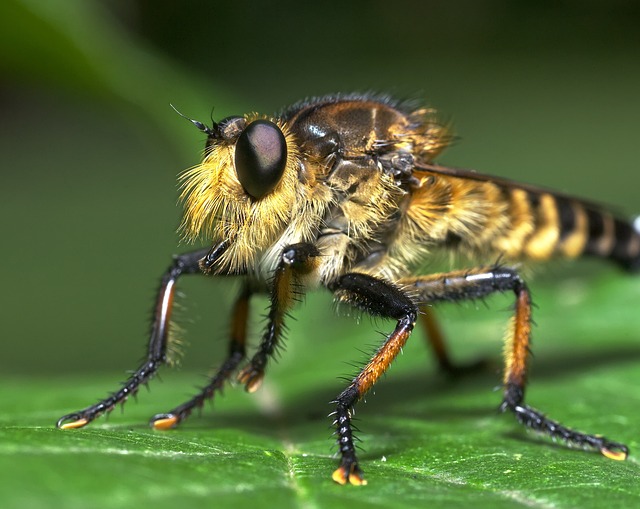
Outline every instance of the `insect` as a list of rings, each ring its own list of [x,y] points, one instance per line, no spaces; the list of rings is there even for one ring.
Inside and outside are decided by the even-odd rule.
[[[429,308],[440,302],[480,299],[497,292],[512,292],[516,304],[506,343],[501,410],[511,412],[523,426],[579,447],[595,450],[612,459],[623,460],[629,448],[602,436],[575,431],[551,419],[525,402],[532,304],[528,286],[515,267],[518,263],[589,255],[614,261],[631,272],[640,268],[640,235],[632,224],[596,204],[551,191],[469,171],[441,166],[433,161],[452,140],[451,130],[433,110],[384,96],[350,94],[304,100],[271,117],[254,114],[228,117],[210,126],[191,120],[207,137],[204,160],[181,176],[185,212],[181,228],[187,239],[205,238],[211,247],[176,256],[163,277],[157,297],[147,358],[115,393],[84,409],[61,417],[56,426],[65,429],[80,428],[137,392],[169,358],[171,310],[179,277],[189,274],[239,277],[243,286],[232,309],[228,356],[203,389],[186,402],[151,419],[151,426],[160,430],[176,427],[234,376],[250,392],[256,391],[281,340],[285,318],[301,294],[319,286],[330,290],[338,302],[354,306],[368,314],[394,320],[395,325],[373,356],[332,403],[340,461],[332,477],[338,484],[365,484],[354,444],[351,416],[356,403],[372,388],[404,346],[419,318],[425,322],[429,341],[442,368],[454,370]],[[249,358],[246,349],[246,327],[251,296],[265,292],[270,298],[267,321],[259,346]],[[445,273],[423,274],[419,270],[436,251],[452,252],[479,261],[477,266]]]

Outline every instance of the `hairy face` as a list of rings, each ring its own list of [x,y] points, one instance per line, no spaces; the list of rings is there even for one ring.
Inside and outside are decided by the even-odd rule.
[[[192,241],[199,237],[214,242],[230,240],[231,246],[220,262],[219,269],[237,273],[253,268],[261,255],[283,237],[288,237],[288,241],[301,241],[310,235],[314,225],[309,224],[309,218],[319,216],[300,209],[317,206],[314,198],[324,194],[307,178],[300,180],[301,154],[293,136],[283,120],[261,118],[254,115],[246,117],[235,117],[225,125],[221,122],[218,135],[210,139],[205,158],[201,164],[187,171],[181,176],[182,186],[181,198],[186,206],[181,227],[184,237]]]

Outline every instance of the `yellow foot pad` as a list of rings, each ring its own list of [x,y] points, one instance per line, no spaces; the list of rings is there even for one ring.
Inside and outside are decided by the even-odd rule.
[[[177,415],[171,414],[162,414],[153,417],[151,421],[151,425],[154,429],[159,430],[167,430],[175,428],[179,424],[179,419]]]
[[[83,427],[89,423],[89,421],[85,418],[82,418],[66,423],[58,425],[58,428],[61,429],[65,430],[70,429],[75,429]]]
[[[341,485],[346,485],[347,483],[358,486],[367,484],[367,481],[363,479],[360,473],[356,471],[356,465],[352,465],[348,472],[346,466],[341,466],[337,469],[336,469],[332,475],[332,479],[337,483]]]
[[[610,459],[618,461],[622,461],[627,459],[628,455],[628,451],[624,450],[615,451],[605,448],[600,449],[601,454]]]

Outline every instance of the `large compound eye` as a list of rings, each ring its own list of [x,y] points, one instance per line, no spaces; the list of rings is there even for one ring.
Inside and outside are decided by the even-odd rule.
[[[285,138],[279,127],[272,122],[265,120],[256,120],[248,125],[240,135],[236,144],[235,157],[235,167],[238,178],[246,192],[254,198],[259,199],[273,190],[282,176],[286,165],[287,155],[287,147]]]

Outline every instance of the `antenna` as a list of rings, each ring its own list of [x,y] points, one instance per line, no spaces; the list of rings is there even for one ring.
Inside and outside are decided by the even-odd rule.
[[[180,112],[177,108],[170,104],[171,108],[179,115],[185,119],[189,121],[197,128],[201,131],[205,133],[209,136],[215,136],[219,125],[212,120],[212,127],[207,126],[201,122],[190,118]]]

